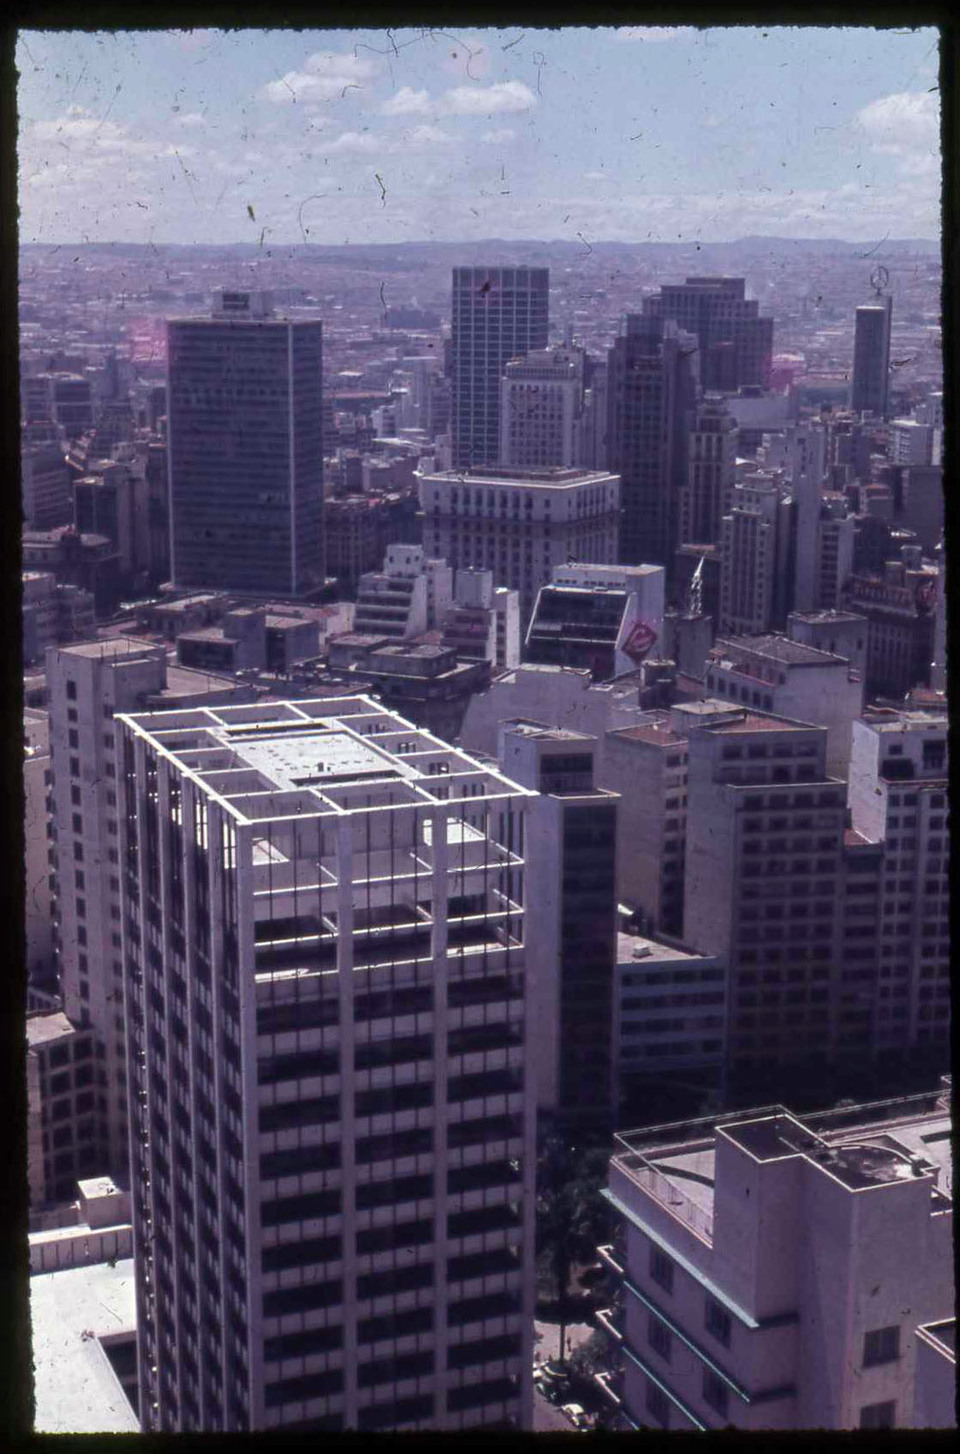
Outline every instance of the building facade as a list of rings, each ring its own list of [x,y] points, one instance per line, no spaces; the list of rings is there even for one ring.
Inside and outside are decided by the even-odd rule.
[[[888,295],[856,308],[851,405],[855,414],[869,412],[882,419],[887,417],[888,411],[892,298]]]
[[[511,360],[548,346],[549,270],[545,268],[511,267],[458,267],[453,270],[451,371],[452,379],[451,418],[453,468],[469,470],[499,462],[501,443],[501,381],[506,364]]]
[[[520,818],[532,795],[364,698],[129,716],[120,720],[127,983],[141,1419],[145,1430],[359,1429],[527,1427],[531,1408],[535,1096],[531,1095],[530,999],[523,925]]]
[[[584,361],[582,351],[555,349],[534,352],[506,363],[501,388],[501,430],[499,463],[512,467],[577,466],[583,464],[581,441],[581,420],[584,398]]]
[[[552,468],[522,470],[490,469],[421,475],[420,497],[424,520],[424,546],[432,555],[442,557],[455,569],[474,567],[492,571],[495,584],[519,592],[522,630],[526,628],[540,587],[550,582],[554,568],[576,560],[610,564],[616,561],[621,481],[617,475],[574,469]]]
[[[530,803],[525,819],[525,918],[528,939],[527,964],[534,981],[538,1110],[548,1126],[572,1132],[586,1127],[609,1131],[615,1120],[619,1080],[616,1047],[616,916],[617,794],[594,785],[595,737],[530,721],[507,721],[500,727],[498,755],[503,773],[540,795]]]
[[[646,317],[675,321],[681,329],[696,336],[700,354],[700,379],[704,389],[734,393],[744,385],[768,387],[772,362],[773,319],[759,316],[759,303],[745,298],[745,280],[726,277],[693,277],[680,284],[664,284],[658,293],[644,299],[643,310]]]
[[[687,463],[690,416],[695,404],[698,367],[696,338],[679,330],[674,322],[627,314],[625,332],[616,340],[608,356],[607,385],[607,455],[610,467],[621,475],[621,523],[618,559],[634,565],[645,561],[662,565],[672,573],[674,552],[680,543],[680,498],[688,479]]]
[[[275,315],[266,294],[222,291],[210,317],[175,320],[168,324],[167,454],[171,517],[171,574],[177,586],[214,588],[279,597],[301,597],[322,588],[324,580],[322,404],[322,325],[318,322],[293,322]]]
[[[619,1135],[610,1165],[608,1199],[619,1222],[616,1242],[600,1254],[619,1282],[618,1305],[597,1317],[610,1336],[619,1370],[603,1383],[616,1399],[625,1429],[862,1429],[913,1427],[919,1351],[918,1327],[954,1313],[949,1105],[934,1094],[796,1118],[781,1106]]]

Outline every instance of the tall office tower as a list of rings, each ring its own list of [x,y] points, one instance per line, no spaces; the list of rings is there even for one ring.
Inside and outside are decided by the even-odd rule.
[[[791,536],[792,501],[785,497],[782,485],[773,474],[757,473],[746,477],[731,492],[731,510],[722,520],[719,630],[728,635],[761,634],[782,626],[792,605]]]
[[[784,444],[784,455],[788,479],[796,504],[796,555],[794,597],[794,609],[802,611],[813,611],[819,605],[819,555],[821,500],[827,468],[827,433],[818,423],[788,427]]]
[[[838,959],[839,883],[845,824],[846,790],[842,780],[830,778],[826,766],[827,730],[743,708],[739,714],[692,728],[689,733],[684,916],[684,939],[698,950],[720,955],[729,967],[728,1053],[734,1082],[830,1054],[834,1033],[835,969]]]
[[[726,277],[693,277],[680,284],[663,284],[659,292],[643,300],[643,312],[646,317],[674,321],[682,329],[697,336],[700,356],[700,381],[704,389],[733,392],[746,385],[769,387],[773,342],[773,319],[759,316],[759,303],[745,298],[745,280]]]
[[[531,721],[513,720],[500,725],[498,757],[504,774],[540,795],[529,804],[524,823],[526,963],[533,985],[537,1064],[537,1105],[546,1125],[570,1131],[589,1127],[610,1132],[618,1103],[618,1053],[616,1030],[617,881],[616,876],[618,794],[594,785],[596,737]]]
[[[852,573],[856,526],[853,516],[848,513],[846,501],[842,495],[832,492],[823,496],[818,527],[817,578],[816,609],[833,610],[839,606],[843,592]]]
[[[945,713],[867,711],[854,725],[848,799],[853,830],[866,842],[883,844],[882,917],[880,924],[880,982],[876,1029],[876,1049],[895,1051],[930,1050],[948,1060],[950,1015],[949,990],[949,836],[947,720]]]
[[[98,1046],[97,1110],[107,1159],[97,1170],[125,1174],[128,1160],[123,987],[121,879],[123,873],[117,797],[114,712],[142,705],[146,695],[161,691],[165,681],[166,653],[164,646],[122,638],[48,649],[46,657],[51,773],[50,805],[53,836],[52,880],[60,997],[69,1022],[94,1032]]]
[[[672,577],[674,553],[679,543],[680,495],[687,478],[687,451],[691,413],[695,405],[697,373],[697,348],[695,339],[679,331],[674,323],[628,314],[625,333],[616,340],[608,356],[608,422],[607,445],[610,468],[621,475],[621,522],[619,560],[630,565],[648,562],[662,565]]]
[[[722,398],[707,395],[697,407],[691,430],[686,480],[680,490],[679,543],[718,544],[721,538],[722,520],[730,505],[730,495],[734,484],[737,437],[737,424]]]
[[[943,1369],[943,1384],[926,1384],[922,1344],[934,1319],[951,1319],[940,1335],[955,1344],[949,1096],[932,1093],[796,1117],[778,1106],[621,1134],[615,1139],[607,1196],[617,1216],[616,1242],[599,1253],[618,1281],[620,1307],[597,1315],[619,1350],[622,1367],[608,1385],[624,1428],[781,1430],[910,1428],[920,1424],[955,1426],[955,1370]],[[924,1393],[944,1392],[914,1413],[920,1379]]]
[[[457,570],[469,567],[491,570],[496,585],[519,591],[521,627],[525,631],[540,587],[550,582],[554,568],[574,560],[613,565],[616,559],[621,496],[619,478],[615,474],[561,467],[524,470],[490,467],[464,473],[453,471],[419,476],[425,551],[446,561]]]
[[[452,467],[462,470],[499,462],[501,377],[509,360],[548,347],[549,269],[518,267],[458,267],[453,270],[451,367],[452,373]]]
[[[530,1424],[534,1287],[535,1098],[532,1089],[531,1005],[522,910],[521,816],[535,796],[366,699],[357,697],[123,717],[120,723],[127,985],[141,1421],[145,1430],[359,1429],[504,1427]]]
[[[582,462],[581,434],[584,391],[584,355],[582,350],[556,348],[534,352],[506,363],[501,388],[500,447],[499,462],[504,465],[524,468],[542,466],[579,466]]]
[[[888,408],[892,298],[888,295],[878,297],[873,303],[862,305],[856,308],[851,405],[855,414],[869,412],[886,419]]]
[[[210,317],[175,320],[168,324],[168,464],[171,517],[171,574],[178,587],[200,586],[277,597],[305,596],[324,585],[321,323],[293,322],[275,315],[267,294],[221,291]]]

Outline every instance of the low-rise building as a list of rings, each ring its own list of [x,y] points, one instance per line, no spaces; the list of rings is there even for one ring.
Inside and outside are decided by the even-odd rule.
[[[711,1071],[718,1077],[724,1054],[726,1001],[725,971],[718,957],[700,954],[677,941],[667,943],[622,930],[617,935],[617,983],[620,1075],[623,1082],[636,1075],[664,1075],[672,1072]]]
[[[540,588],[526,636],[524,659],[534,662],[587,668],[596,680],[605,680],[637,668],[660,644],[663,632],[665,570],[660,565],[618,566],[569,563],[554,569],[551,582]]]
[[[606,1194],[619,1223],[614,1244],[600,1253],[621,1283],[615,1307],[598,1317],[612,1339],[614,1375],[603,1381],[628,1428],[846,1429],[913,1426],[920,1340],[916,1329],[954,1313],[950,1112],[936,1094],[798,1117],[779,1106],[617,1135]]]

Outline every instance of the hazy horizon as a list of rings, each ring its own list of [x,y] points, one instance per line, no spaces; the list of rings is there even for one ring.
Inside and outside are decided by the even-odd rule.
[[[731,243],[747,239],[875,245],[880,240],[940,241],[940,155],[937,30],[928,26],[911,31],[809,27],[595,27],[422,30],[21,32],[18,40],[21,243],[286,247],[299,244],[400,246],[428,243]]]

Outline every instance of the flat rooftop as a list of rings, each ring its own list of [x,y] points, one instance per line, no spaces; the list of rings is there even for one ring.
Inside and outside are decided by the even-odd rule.
[[[102,1337],[136,1333],[134,1260],[122,1259],[112,1266],[105,1262],[33,1275],[30,1280],[30,1292],[36,1433],[138,1433],[141,1428],[99,1341]]]
[[[428,807],[469,794],[471,805],[493,798],[534,796],[525,789],[362,694],[215,706],[119,715],[117,719],[160,751],[240,821],[265,827],[272,820],[361,810],[377,811],[406,805]]]
[[[117,659],[147,654],[154,656],[162,649],[164,655],[167,647],[158,641],[122,635],[110,637],[100,637],[92,641],[76,643],[59,647],[60,654],[75,656],[96,660]]]
[[[479,467],[467,472],[449,471],[428,473],[420,477],[427,482],[441,482],[455,484],[488,484],[503,487],[526,488],[568,489],[619,480],[619,475],[608,471],[594,471],[560,466],[513,470],[496,466]]]
[[[623,969],[638,965],[648,965],[659,962],[692,963],[699,964],[704,961],[712,962],[712,956],[703,955],[693,950],[688,950],[678,946],[667,945],[641,935],[619,931],[617,937],[618,966]]]
[[[834,609],[824,609],[812,611],[797,611],[790,613],[790,619],[794,619],[811,624],[831,624],[855,623],[866,624],[866,618],[854,612]]]
[[[52,1011],[39,1013],[28,1017],[26,1021],[26,1030],[28,1046],[33,1048],[77,1033],[77,1029],[62,1011]]]
[[[710,656],[733,655],[756,656],[784,665],[799,666],[848,665],[847,658],[774,634],[760,636],[746,636],[717,639]]]

